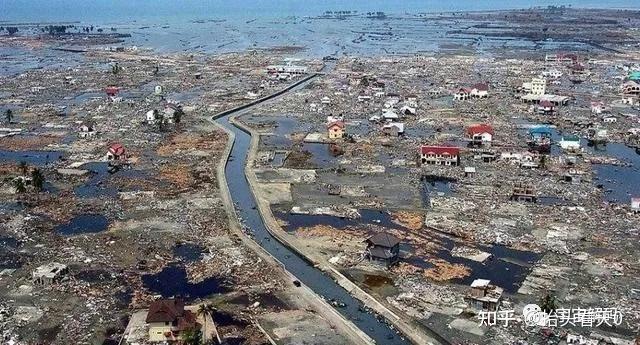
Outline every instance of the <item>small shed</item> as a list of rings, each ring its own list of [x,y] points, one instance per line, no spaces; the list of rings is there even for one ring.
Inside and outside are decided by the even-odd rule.
[[[93,137],[96,133],[96,131],[95,126],[96,128],[95,122],[91,121],[84,121],[78,128],[78,136],[81,138],[88,138]]]
[[[385,232],[381,232],[369,238],[365,241],[367,244],[366,255],[370,261],[376,261],[384,264],[387,266],[391,266],[399,261],[399,248],[400,240],[392,234]]]
[[[68,271],[67,265],[55,262],[51,262],[40,266],[35,269],[32,273],[32,277],[34,284],[41,285],[49,285],[54,283],[60,280]]]
[[[503,292],[503,289],[497,286],[490,284],[490,280],[484,279],[475,279],[470,286],[470,291],[466,298],[465,298],[472,308],[478,311],[495,311],[498,309]]]
[[[404,135],[404,125],[403,123],[393,122],[389,122],[385,124],[384,123],[382,130],[385,135],[394,136],[399,136]]]
[[[329,139],[338,139],[343,137],[344,133],[345,125],[343,121],[334,121],[336,122],[329,123],[327,126],[328,135]]]

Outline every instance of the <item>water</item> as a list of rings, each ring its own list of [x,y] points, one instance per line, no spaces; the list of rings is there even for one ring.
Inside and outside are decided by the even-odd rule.
[[[178,258],[185,262],[194,262],[200,260],[206,248],[202,246],[196,244],[190,243],[179,243],[181,244],[176,244],[173,248],[174,257]]]
[[[177,264],[170,264],[161,271],[155,274],[143,275],[141,278],[144,286],[152,292],[159,294],[166,298],[173,297],[180,297],[188,301],[209,296],[215,294],[229,292],[228,288],[224,286],[222,280],[214,277],[205,279],[196,283],[189,282],[185,268]]]
[[[605,200],[609,202],[615,202],[629,204],[631,197],[640,197],[640,156],[635,149],[631,148],[619,143],[608,143],[604,151],[596,151],[594,154],[612,156],[632,166],[616,166],[608,164],[596,164],[592,166],[597,175],[594,179],[594,184],[602,184],[605,191]],[[593,152],[593,148],[587,146],[587,150]]]
[[[422,186],[421,191],[423,206],[426,207],[431,207],[431,199],[432,193],[441,194],[445,196],[449,196],[453,194],[452,185],[456,180],[451,178],[436,176],[423,176],[421,179]]]
[[[41,166],[56,162],[63,157],[63,153],[55,151],[18,151],[0,150],[0,162],[12,162],[16,163],[25,162],[29,165]]]
[[[275,239],[267,230],[258,211],[256,202],[244,174],[244,170],[251,139],[250,135],[229,123],[229,115],[216,120],[222,125],[234,132],[236,139],[231,153],[232,159],[228,161],[225,170],[229,190],[234,202],[238,206],[237,211],[247,226],[255,236],[255,241],[276,258],[284,265],[285,269],[294,275],[303,283],[328,300],[333,300],[344,302],[346,306],[337,310],[380,344],[408,344],[408,341],[402,338],[375,316],[364,311],[360,302],[352,297],[348,292],[334,282],[332,278],[323,273]],[[298,87],[303,87],[307,84],[303,84]]]
[[[327,215],[315,215],[293,214],[286,212],[274,212],[275,216],[283,220],[287,223],[284,229],[292,233],[299,228],[307,227],[311,227],[319,225],[327,225],[339,229],[362,225],[372,225],[381,226],[386,228],[399,229],[404,229],[401,225],[393,222],[391,215],[387,212],[375,210],[362,209],[358,211],[361,217],[355,219],[343,218]]]
[[[186,0],[178,2],[170,0],[143,1],[107,0],[94,0],[89,2],[80,0],[33,0],[29,1],[15,0],[3,0],[0,4],[0,13],[3,13],[3,20],[12,21],[76,21],[110,23],[125,21],[136,21],[138,27],[149,24],[171,25],[176,22],[214,19],[235,20],[248,20],[258,18],[270,19],[294,16],[308,16],[319,15],[326,11],[348,10],[361,12],[382,11],[389,13],[492,10],[505,9],[528,8],[534,6],[562,5],[593,8],[639,8],[636,0],[609,0],[605,2],[594,0],[542,0],[484,1],[462,0],[451,2],[440,2],[417,0],[410,0],[399,2],[387,0],[352,0],[348,1],[334,0],[303,2],[296,0],[285,0],[263,1],[256,0],[224,1],[212,1]]]
[[[109,220],[105,216],[96,214],[83,214],[85,215],[80,215],[73,218],[67,223],[57,226],[55,230],[58,234],[65,236],[72,236],[81,234],[98,233],[106,230],[109,224]]]

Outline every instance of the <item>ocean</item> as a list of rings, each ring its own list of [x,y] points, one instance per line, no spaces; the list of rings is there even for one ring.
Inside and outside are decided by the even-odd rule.
[[[636,0],[610,0],[606,1],[590,0],[544,0],[540,1],[522,0],[456,0],[452,1],[410,0],[399,1],[395,0],[259,0],[214,1],[197,0],[0,0],[0,22],[43,22],[76,21],[103,25],[110,24],[119,24],[134,21],[141,23],[172,23],[196,20],[219,19],[230,19],[281,18],[295,16],[315,16],[327,11],[356,11],[360,12],[379,11],[396,14],[408,12],[413,13],[421,12],[432,13],[447,11],[468,11],[528,8],[540,6],[561,5],[584,8],[623,8],[636,9],[640,8],[640,2]]]

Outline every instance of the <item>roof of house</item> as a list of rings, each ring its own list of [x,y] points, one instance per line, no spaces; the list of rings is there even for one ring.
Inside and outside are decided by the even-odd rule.
[[[123,145],[118,143],[114,143],[109,146],[108,151],[114,155],[119,156],[119,155],[123,155],[125,153],[125,149]]]
[[[391,129],[392,127],[396,127],[399,133],[403,133],[404,131],[404,123],[392,122],[391,122],[384,124],[383,129],[383,130],[388,128]]]
[[[547,100],[543,100],[539,103],[540,107],[546,108],[550,108],[555,106],[554,105],[551,101]]]
[[[345,125],[343,121],[336,121],[332,122],[327,125],[327,129],[330,129],[336,126],[342,129],[344,129]]]
[[[184,306],[184,302],[180,299],[166,299],[164,300],[159,300],[152,302],[149,308],[146,319],[146,323],[157,322],[173,322],[179,317],[185,315]]]
[[[109,86],[105,88],[105,92],[108,94],[117,94],[119,92],[119,88],[115,86]]]
[[[471,286],[472,288],[481,287],[485,287],[489,285],[490,284],[490,280],[484,279],[476,279],[472,282]]]
[[[640,80],[640,71],[634,71],[630,73],[628,79],[633,80]]]
[[[374,247],[369,250],[371,256],[384,259],[389,259],[395,256],[390,250],[380,247]]]
[[[400,240],[392,234],[386,232],[382,232],[374,235],[366,240],[367,243],[377,246],[385,247],[390,248],[400,243]]]
[[[434,146],[430,146],[424,145],[422,146],[421,147],[421,153],[424,154],[430,154],[451,155],[459,155],[460,149],[457,147]]]
[[[91,120],[87,120],[89,121],[84,121],[80,124],[79,128],[81,128],[85,126],[90,129],[95,128],[96,125],[95,121]]]
[[[471,126],[467,128],[467,133],[470,135],[474,135],[488,133],[492,135],[494,134],[493,127],[487,124],[477,124]]]
[[[531,134],[547,134],[551,135],[551,130],[549,127],[543,126],[538,126],[530,129],[529,132]]]
[[[488,91],[489,89],[489,88],[488,84],[484,83],[478,83],[474,85],[473,86],[472,88],[477,90],[480,91]]]

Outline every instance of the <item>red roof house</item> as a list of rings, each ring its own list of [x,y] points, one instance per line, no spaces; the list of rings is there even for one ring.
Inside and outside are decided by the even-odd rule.
[[[484,142],[488,142],[492,141],[494,133],[492,126],[485,124],[476,124],[468,127],[466,133],[468,138],[472,139],[475,142],[481,143]]]
[[[110,86],[105,89],[106,94],[110,97],[116,97],[119,92],[119,88],[115,86]]]
[[[449,165],[458,165],[459,163],[460,150],[458,147],[438,146],[432,146],[422,145],[420,149],[421,159],[422,164]]]
[[[110,160],[116,160],[123,159],[126,157],[126,153],[125,149],[123,145],[118,143],[114,143],[109,146],[107,154],[107,159]]]
[[[162,340],[173,341],[179,340],[180,333],[186,330],[195,329],[199,326],[196,320],[196,315],[189,310],[185,310],[185,306],[183,301],[179,299],[166,299],[152,302],[149,308],[145,322],[151,325],[155,331],[162,331]],[[157,335],[153,333],[154,339],[157,339]]]

